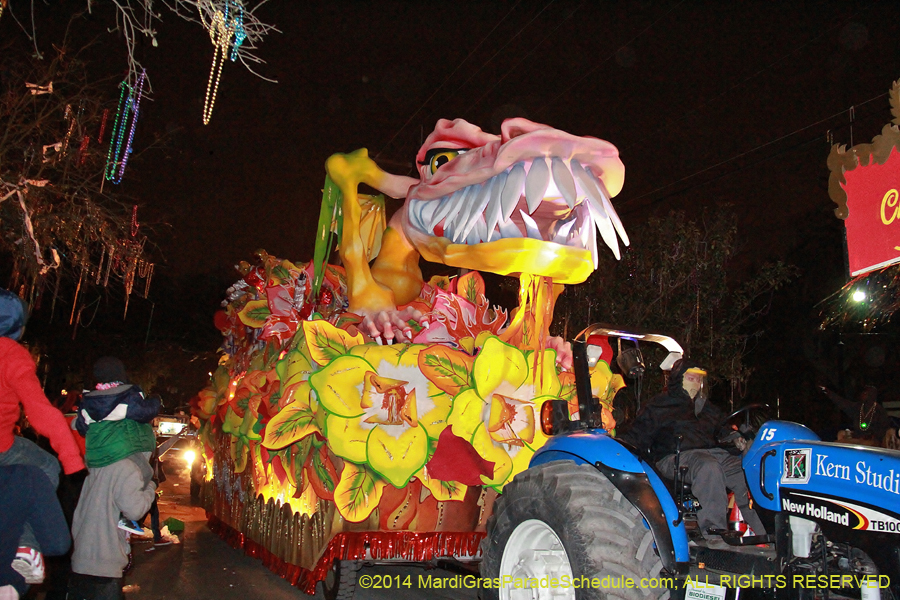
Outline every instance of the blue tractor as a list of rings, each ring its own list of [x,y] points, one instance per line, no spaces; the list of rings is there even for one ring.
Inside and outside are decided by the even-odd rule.
[[[900,452],[822,441],[811,429],[793,422],[770,420],[749,433],[750,415],[765,407],[753,405],[732,413],[725,422],[743,417],[744,447],[743,468],[755,507],[774,534],[750,537],[722,532],[724,544],[704,545],[696,523],[697,502],[684,481],[684,470],[660,474],[641,454],[598,427],[598,403],[590,392],[587,341],[594,334],[662,343],[674,354],[671,338],[592,325],[573,341],[579,411],[578,420],[571,420],[564,401],[545,402],[541,417],[543,431],[553,437],[534,456],[528,468],[507,485],[496,501],[482,548],[483,599],[685,598],[691,600],[730,600],[750,594],[774,598],[859,598],[869,600],[900,598]],[[640,363],[631,351],[630,365]]]

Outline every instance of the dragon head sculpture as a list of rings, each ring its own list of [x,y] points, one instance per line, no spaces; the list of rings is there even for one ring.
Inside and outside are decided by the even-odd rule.
[[[588,137],[579,137],[517,117],[503,122],[500,136],[488,134],[463,120],[440,120],[417,154],[421,181],[408,190],[405,206],[391,225],[398,225],[411,243],[425,259],[458,267],[502,274],[528,273],[552,278],[557,283],[581,283],[597,266],[596,230],[618,259],[619,253],[616,230],[627,246],[628,239],[609,199],[621,190],[625,172],[616,147],[605,141]]]
[[[391,309],[414,300],[424,284],[418,265],[419,257],[451,266],[505,275],[524,274],[545,277],[559,284],[583,282],[598,264],[597,233],[618,259],[618,237],[628,246],[628,238],[610,201],[623,187],[624,168],[615,145],[593,137],[580,137],[518,117],[503,122],[500,136],[486,133],[464,120],[440,120],[417,154],[420,179],[391,175],[379,169],[364,151],[331,157],[325,167],[343,192],[344,227],[340,250],[349,278],[350,311],[366,314]],[[357,185],[363,182],[390,196],[407,200],[391,219],[378,256],[370,271],[362,245],[352,237]]]

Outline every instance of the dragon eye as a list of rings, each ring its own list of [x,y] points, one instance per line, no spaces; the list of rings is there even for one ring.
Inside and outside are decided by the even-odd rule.
[[[460,155],[466,152],[466,149],[443,149],[438,148],[427,151],[424,163],[429,166],[431,174],[433,174],[443,165]]]

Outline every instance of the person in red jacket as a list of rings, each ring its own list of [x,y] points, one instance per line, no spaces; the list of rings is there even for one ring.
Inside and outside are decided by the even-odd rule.
[[[58,485],[60,462],[64,473],[70,474],[83,470],[85,466],[73,433],[62,413],[51,404],[44,394],[36,373],[36,364],[27,350],[17,341],[23,333],[27,315],[24,304],[18,296],[7,290],[0,289],[0,466],[23,464],[39,467],[47,476],[54,488]],[[39,583],[43,578],[42,560],[35,540],[29,539],[27,531],[22,546],[13,566],[31,583]],[[20,404],[32,426],[38,434],[47,437],[59,460],[29,440],[14,435],[13,431],[20,414]]]

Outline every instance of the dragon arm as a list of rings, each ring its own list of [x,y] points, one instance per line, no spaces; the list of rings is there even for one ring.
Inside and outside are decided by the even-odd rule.
[[[374,267],[370,269],[365,245],[360,236],[360,223],[361,211],[358,200],[358,185],[364,183],[391,197],[403,198],[410,186],[418,182],[411,178],[389,174],[380,169],[369,157],[366,148],[347,154],[335,154],[326,161],[326,171],[341,191],[343,197],[342,206],[344,222],[339,251],[347,275],[349,308],[351,312],[365,316],[372,316],[384,311],[394,311],[399,304],[404,304],[414,299],[418,294],[422,284],[421,272],[418,267],[419,255],[399,232],[399,225],[387,228],[380,253]]]
[[[385,231],[382,243],[382,248],[371,269],[372,275],[375,281],[392,290],[397,305],[404,305],[416,299],[420,293],[424,282],[419,265],[419,254],[405,237],[402,231],[396,214]]]

